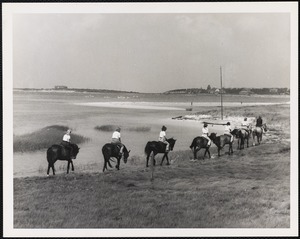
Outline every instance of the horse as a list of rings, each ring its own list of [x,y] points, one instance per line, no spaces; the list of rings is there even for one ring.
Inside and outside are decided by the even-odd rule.
[[[252,133],[253,141],[253,146],[255,146],[255,137],[257,137],[257,141],[259,145],[262,140],[262,135],[264,131],[265,133],[268,129],[267,130],[267,125],[265,124],[263,124],[262,127],[257,126],[253,129]]]
[[[113,157],[117,159],[117,163],[116,167],[119,171],[120,165],[120,159],[123,157],[119,155],[120,149],[116,144],[110,143],[106,143],[102,148],[102,152],[104,159],[103,173],[107,167],[107,163],[112,169],[112,166],[110,162],[110,159]],[[127,160],[129,156],[130,150],[128,151],[124,144],[123,151],[124,156],[123,159],[124,163],[127,163]]]
[[[218,156],[220,156],[220,150],[227,144],[229,144],[229,150],[228,154],[231,155],[229,154],[233,153],[232,144],[234,142],[231,142],[231,136],[227,135],[224,135],[216,136],[216,133],[212,133],[211,132],[210,137],[215,145],[217,146],[218,150]]]
[[[67,175],[69,172],[70,163],[72,166],[72,171],[74,171],[74,167],[72,159],[76,159],[78,153],[80,148],[75,144],[70,144],[70,145],[73,149],[73,158],[70,157],[70,153],[69,150],[64,147],[65,146],[54,144],[56,145],[52,145],[47,151],[47,159],[48,163],[47,176],[49,176],[50,167],[51,169],[52,167],[53,175],[55,175],[55,171],[54,164],[57,160],[64,160],[68,161],[67,170]]]
[[[165,158],[167,159],[167,165],[170,165],[168,155],[169,151],[167,153],[166,150],[166,144],[162,143],[164,142],[156,141],[148,141],[145,147],[145,149],[144,151],[147,156],[146,167],[150,166],[148,165],[149,159],[151,152],[153,152],[153,164],[154,166],[156,162],[154,158],[156,154],[160,153],[164,153],[164,155],[163,157],[160,165],[162,166],[162,164]],[[176,140],[177,139],[170,138],[166,140],[169,142],[169,150],[171,151],[173,150]]]
[[[235,129],[230,133],[233,135],[235,135],[238,140],[238,145],[237,149],[244,149],[244,143],[246,140],[247,144],[247,149],[249,146],[249,139],[251,136],[252,131],[250,128],[248,131],[244,129],[240,128],[242,129]]]
[[[191,145],[190,144],[190,148],[193,152],[194,156],[194,160],[196,160],[197,156],[197,152],[201,150],[200,149],[204,148],[206,149],[204,155],[205,158],[207,152],[209,156],[209,158],[211,158],[210,151],[209,152],[210,145],[207,145],[208,141],[209,140],[203,137],[199,136],[194,138]]]

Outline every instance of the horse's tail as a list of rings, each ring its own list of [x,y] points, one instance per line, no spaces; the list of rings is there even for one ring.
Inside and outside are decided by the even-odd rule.
[[[146,155],[150,154],[152,150],[151,147],[151,142],[150,141],[148,142],[147,143],[145,147],[144,151]]]
[[[49,149],[48,147],[47,154],[47,160],[49,164],[53,162],[52,161],[54,154],[53,150],[53,146],[52,145]]]
[[[196,146],[197,140],[197,138],[194,138],[190,146],[190,150],[191,149]]]

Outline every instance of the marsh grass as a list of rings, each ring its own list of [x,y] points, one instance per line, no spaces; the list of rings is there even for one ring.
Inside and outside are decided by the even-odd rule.
[[[69,127],[65,126],[57,125],[51,125],[53,126],[48,126],[32,133],[21,135],[14,135],[13,140],[13,146],[14,152],[27,152],[40,150],[45,149],[49,147],[54,144],[59,144],[62,140],[62,138],[66,131]],[[88,141],[88,138],[87,138],[83,136],[72,133],[71,137],[72,143],[80,144],[81,143]]]
[[[149,132],[151,129],[151,127],[143,126],[138,126],[136,127],[122,127],[122,130],[130,131],[141,132]],[[94,129],[99,131],[112,132],[118,127],[115,125],[102,125],[100,126],[95,126]]]

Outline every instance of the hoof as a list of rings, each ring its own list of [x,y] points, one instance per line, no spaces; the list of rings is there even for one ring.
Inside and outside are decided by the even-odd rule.
[[[47,177],[49,177],[49,174],[47,174]]]

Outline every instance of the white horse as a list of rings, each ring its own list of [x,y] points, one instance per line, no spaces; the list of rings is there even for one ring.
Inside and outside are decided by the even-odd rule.
[[[257,137],[257,141],[259,145],[262,140],[262,137],[263,133],[267,131],[267,126],[268,125],[264,124],[260,127],[256,127],[252,130],[253,140],[253,146],[255,146],[255,136]]]

